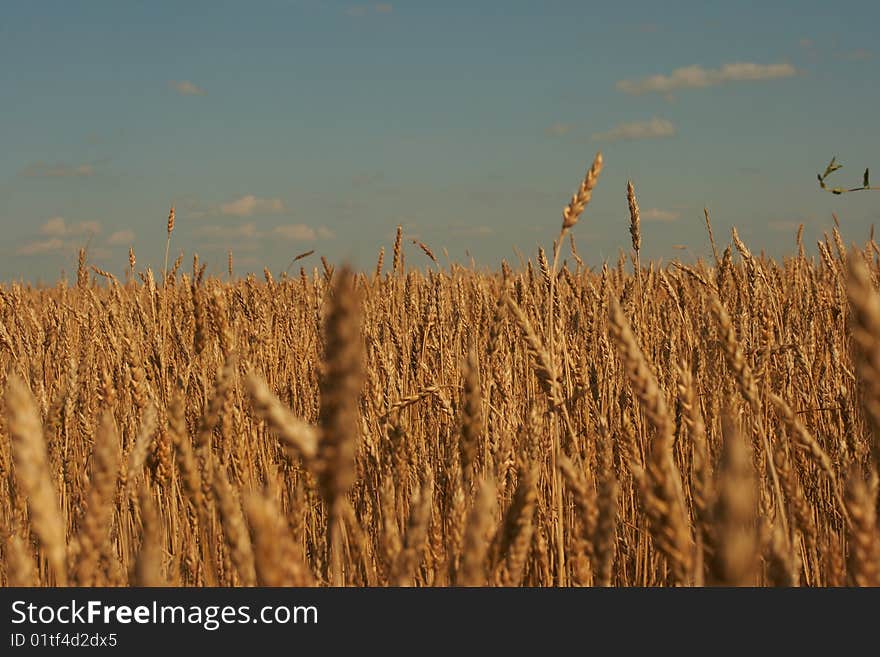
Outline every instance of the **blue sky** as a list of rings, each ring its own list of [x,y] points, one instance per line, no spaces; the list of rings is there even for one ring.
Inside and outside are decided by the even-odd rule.
[[[797,224],[804,223],[808,246],[830,229],[832,210],[838,213],[845,239],[862,241],[880,217],[880,193],[866,192],[837,197],[819,191],[814,176],[835,153],[846,167],[835,174],[843,184],[857,184],[864,167],[874,165],[880,179],[880,48],[874,51],[880,6],[867,2],[418,2],[362,3],[305,1],[195,2],[40,1],[3,3],[0,19],[0,279],[53,280],[75,268],[77,248],[88,244],[92,263],[120,274],[133,244],[140,266],[162,267],[168,206],[178,208],[171,254],[197,252],[215,274],[225,271],[227,249],[234,251],[236,273],[284,270],[295,254],[313,249],[331,259],[371,268],[380,246],[390,247],[396,225],[452,260],[491,267],[549,244],[558,231],[561,211],[598,149],[607,163],[589,209],[575,231],[580,253],[593,265],[629,247],[625,182],[632,177],[643,213],[643,256],[688,258],[708,254],[701,209],[708,205],[719,240],[735,225],[753,252],[792,253]],[[410,264],[427,264],[417,248],[408,245]]]

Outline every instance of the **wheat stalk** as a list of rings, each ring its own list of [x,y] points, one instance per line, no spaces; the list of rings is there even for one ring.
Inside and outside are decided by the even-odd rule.
[[[49,467],[39,414],[31,392],[24,381],[16,373],[8,377],[6,392],[7,419],[9,432],[11,436],[16,480],[21,487],[27,502],[31,528],[42,544],[46,558],[57,585],[64,586],[67,582],[67,567],[66,524],[62,516]]]

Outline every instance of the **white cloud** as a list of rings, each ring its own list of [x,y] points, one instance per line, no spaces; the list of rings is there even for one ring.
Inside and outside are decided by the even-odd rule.
[[[557,122],[545,128],[544,132],[545,136],[552,137],[561,137],[566,135],[572,131],[573,127],[571,124],[565,123]]]
[[[40,233],[45,236],[52,238],[58,238],[70,236],[90,235],[99,233],[101,229],[100,223],[96,221],[85,221],[74,224],[70,224],[62,217],[56,216],[47,220],[40,228]]]
[[[64,236],[67,232],[67,227],[65,218],[58,216],[49,219],[41,226],[40,231],[41,234],[49,236]]]
[[[624,123],[620,124],[605,132],[593,133],[592,139],[598,141],[612,141],[665,138],[675,136],[676,128],[673,123],[665,119],[655,117],[647,121]]]
[[[811,49],[814,45],[813,40],[808,38],[802,38],[798,41],[801,48],[807,49]]]
[[[101,226],[99,222],[95,221],[85,221],[79,223],[72,227],[74,232],[71,234],[95,234],[101,232]]]
[[[654,208],[640,211],[641,218],[647,221],[670,222],[677,221],[681,216],[680,212],[672,210],[665,210]]]
[[[20,246],[16,251],[17,254],[27,256],[38,255],[55,252],[62,250],[65,245],[64,241],[58,238],[50,238],[50,239],[34,241]]]
[[[129,245],[133,243],[135,239],[135,233],[131,230],[121,230],[113,233],[108,237],[106,243],[109,245],[114,246]]]
[[[23,244],[16,249],[16,254],[29,256],[57,252],[82,246],[90,238],[101,232],[101,224],[96,221],[84,221],[76,223],[70,223],[61,216],[55,216],[50,218],[40,226],[39,233],[43,238]],[[93,249],[91,253],[97,253]]]
[[[171,81],[170,85],[175,90],[182,95],[192,96],[197,95],[197,96],[206,95],[206,91],[204,89],[189,81]]]
[[[335,235],[333,231],[323,226],[316,228],[303,224],[289,224],[275,227],[271,232],[271,235],[278,238],[294,241],[314,241],[318,239],[333,239]]]
[[[238,239],[232,244],[228,238],[219,238],[215,240],[200,241],[197,245],[198,252],[202,252],[217,251],[222,253],[224,270],[226,265],[226,258],[229,250],[232,249],[234,253],[234,263],[236,267],[240,264],[239,254],[244,253],[260,253],[264,247],[259,241],[255,240],[246,241]]]
[[[392,13],[393,7],[391,3],[379,3],[374,6],[374,10],[378,13]]]
[[[220,214],[232,216],[246,217],[256,214],[278,214],[285,212],[285,205],[279,198],[267,199],[259,198],[251,194],[249,194],[219,206]]]
[[[199,235],[222,239],[238,239],[249,240],[256,239],[262,236],[254,222],[243,223],[245,224],[231,225],[208,225],[200,227],[197,232]]]
[[[833,54],[835,58],[846,61],[866,61],[872,59],[873,55],[872,51],[862,48],[850,51],[837,53]]]
[[[20,175],[27,177],[46,178],[90,177],[96,174],[93,164],[85,164],[71,165],[60,163],[51,164],[39,161],[29,165],[20,171]]]
[[[639,95],[652,92],[666,94],[679,89],[694,88],[704,88],[732,82],[769,80],[787,78],[797,74],[797,70],[789,63],[759,64],[748,62],[737,62],[723,65],[720,69],[706,69],[699,65],[693,65],[676,69],[669,75],[659,74],[636,80],[622,80],[617,82],[616,88],[624,93]]]
[[[272,232],[272,234],[281,238],[289,240],[302,241],[314,241],[317,237],[316,231],[312,228],[303,224],[292,224],[276,227]]]

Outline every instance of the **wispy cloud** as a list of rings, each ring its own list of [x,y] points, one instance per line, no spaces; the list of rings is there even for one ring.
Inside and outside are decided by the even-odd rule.
[[[393,5],[390,3],[378,3],[371,5],[359,5],[351,6],[345,9],[345,14],[350,17],[362,17],[371,13],[380,14],[389,14],[393,12]]]
[[[331,239],[336,236],[330,229],[322,226],[314,227],[301,223],[281,225],[273,228],[261,229],[256,222],[248,222],[234,225],[222,224],[215,224],[200,226],[196,231],[197,236],[219,240],[237,240],[242,245],[249,242],[253,243],[261,240],[314,241],[321,239]]]
[[[41,234],[51,236],[63,236],[67,234],[68,229],[66,221],[64,218],[59,216],[60,217],[53,217],[48,220],[41,226],[40,231]]]
[[[265,215],[282,215],[289,214],[289,210],[283,200],[277,197],[265,198],[252,194],[248,194],[233,198],[225,202],[208,204],[194,197],[188,197],[180,200],[176,208],[181,215],[191,219],[204,219],[222,216],[244,218]]]
[[[592,139],[596,141],[605,141],[609,142],[627,140],[654,139],[673,137],[676,133],[676,126],[668,120],[656,117],[649,120],[625,123],[619,124],[607,131],[592,134]]]
[[[679,220],[682,213],[672,210],[664,210],[656,208],[651,208],[643,211],[640,214],[641,218],[647,221],[668,222],[673,222]]]
[[[74,249],[85,244],[92,237],[101,232],[101,224],[96,221],[83,221],[72,224],[62,217],[56,216],[50,218],[39,227],[40,239],[33,240],[20,245],[16,250],[17,255],[32,256],[53,253]],[[98,253],[94,249],[92,253]]]
[[[62,216],[56,216],[47,220],[40,228],[40,234],[47,237],[54,238],[58,238],[74,236],[93,235],[100,233],[101,229],[100,223],[96,221],[85,221],[72,224],[67,222]]]
[[[287,240],[296,241],[314,241],[318,239],[331,239],[335,237],[334,232],[323,226],[315,228],[304,224],[290,224],[276,227],[271,232],[272,236]]]
[[[845,52],[839,52],[834,54],[834,58],[846,61],[866,61],[872,59],[874,55],[872,51],[862,48]]]
[[[196,233],[201,236],[222,239],[250,240],[260,238],[262,234],[258,231],[256,223],[252,222],[234,225],[207,225],[199,227]]]
[[[131,245],[135,240],[135,233],[131,230],[120,230],[112,233],[106,240],[107,245],[113,246]]]
[[[95,167],[91,164],[69,164],[59,163],[51,164],[40,161],[31,164],[20,171],[20,175],[27,177],[42,178],[65,178],[88,177],[95,175]]]
[[[814,44],[813,40],[808,38],[800,38],[799,43],[800,47],[808,50],[813,48]]]
[[[568,134],[573,130],[574,126],[568,123],[556,122],[544,129],[545,136],[550,137],[561,137]]]
[[[282,200],[278,198],[259,198],[252,194],[248,194],[232,201],[219,205],[219,213],[223,215],[245,217],[261,214],[279,214],[285,212],[285,206]]]
[[[171,87],[181,95],[192,96],[201,96],[206,95],[206,91],[192,82],[183,80],[185,81],[171,81],[170,83]]]
[[[635,95],[654,93],[667,94],[680,89],[690,89],[703,88],[736,82],[772,80],[792,77],[797,74],[797,69],[789,63],[761,64],[746,62],[738,62],[724,65],[717,69],[707,69],[699,65],[693,65],[676,69],[669,75],[658,74],[635,80],[621,80],[616,83],[616,88],[625,93]]]
[[[273,229],[272,234],[283,239],[295,241],[313,241],[317,239],[316,231],[312,228],[303,224],[290,224],[292,225],[279,226]]]
[[[19,246],[15,252],[19,255],[30,256],[56,252],[63,249],[65,245],[64,241],[58,238],[49,238],[51,239],[33,241]]]

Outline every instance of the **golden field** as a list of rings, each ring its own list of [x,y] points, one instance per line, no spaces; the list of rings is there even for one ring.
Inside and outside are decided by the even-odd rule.
[[[414,269],[404,260],[404,234],[370,273],[329,265],[289,277],[207,278],[197,259],[185,274],[179,261],[164,275],[131,268],[125,281],[88,265],[83,253],[76,283],[44,287],[0,286],[0,585],[350,586],[495,586],[880,585],[880,532],[877,525],[880,410],[880,250],[874,241],[847,250],[836,228],[813,259],[801,252],[780,262],[754,255],[734,232],[729,246],[712,239],[712,260],[667,265],[641,261],[640,210],[630,187],[632,253],[598,270],[586,267],[570,238],[602,169],[599,156],[563,213],[562,229],[548,256],[541,250],[523,267],[489,272],[439,264],[427,244],[409,254],[428,267]]]

